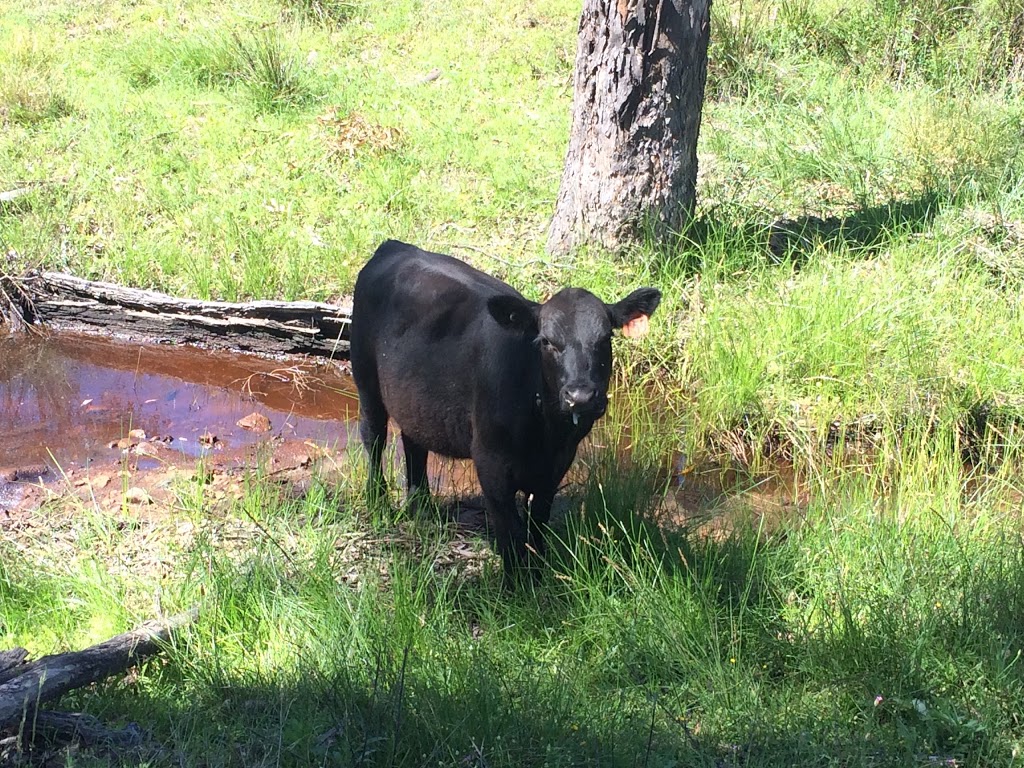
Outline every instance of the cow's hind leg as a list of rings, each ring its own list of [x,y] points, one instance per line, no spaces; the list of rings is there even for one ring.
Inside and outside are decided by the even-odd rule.
[[[427,464],[428,450],[415,441],[403,431],[402,440],[406,462],[407,488],[407,499],[412,511],[417,512],[421,511],[430,499],[429,482],[427,476]]]
[[[361,387],[359,391],[360,415],[360,434],[369,458],[367,493],[367,502],[372,505],[386,498],[387,488],[382,465],[387,436],[388,413],[378,393]]]

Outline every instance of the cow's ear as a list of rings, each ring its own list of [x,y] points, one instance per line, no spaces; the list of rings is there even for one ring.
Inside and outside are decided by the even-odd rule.
[[[653,288],[639,288],[620,301],[608,307],[613,327],[621,329],[623,334],[628,337],[638,337],[644,335],[648,328],[648,320],[657,308],[661,299],[661,292]]]
[[[499,325],[510,330],[526,333],[537,333],[536,309],[539,305],[516,296],[504,295],[497,295],[487,300],[487,310]]]

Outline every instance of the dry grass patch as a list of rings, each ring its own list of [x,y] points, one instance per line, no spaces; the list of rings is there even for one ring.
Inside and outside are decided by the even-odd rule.
[[[320,136],[328,148],[329,157],[340,159],[353,159],[358,154],[377,155],[394,151],[398,148],[403,137],[402,131],[394,127],[377,124],[361,114],[353,112],[341,117],[337,107],[333,107],[317,118]]]

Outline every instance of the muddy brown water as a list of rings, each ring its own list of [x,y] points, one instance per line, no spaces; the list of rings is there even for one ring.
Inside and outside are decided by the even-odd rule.
[[[185,346],[146,344],[72,334],[0,334],[0,511],[21,504],[27,485],[51,484],[83,470],[99,472],[117,465],[131,447],[131,470],[166,468],[168,464],[208,456],[237,465],[254,462],[254,448],[272,443],[284,463],[301,459],[308,446],[324,447],[337,456],[358,433],[358,400],[353,381],[340,365],[302,359],[279,360]],[[454,492],[474,490],[475,478],[471,464],[432,456],[429,468],[433,487]],[[248,429],[238,423],[257,414],[269,428]],[[140,434],[144,437],[146,451],[137,450]]]
[[[176,456],[184,463],[203,455],[244,455],[244,449],[275,441],[281,453],[305,451],[304,445],[324,446],[337,454],[357,435],[358,402],[353,382],[338,366],[301,360],[276,361],[255,356],[179,346],[144,344],[79,335],[0,335],[0,510],[18,505],[26,484],[52,483],[69,475],[117,465],[134,434],[160,449],[135,453],[132,470],[157,469]],[[717,468],[693,469],[676,458],[668,462],[667,494],[659,510],[669,520],[732,517],[734,509],[775,517],[799,504],[800,491],[786,473],[747,482]],[[430,471],[433,488],[457,495],[479,493],[471,463],[431,456]],[[238,424],[255,413],[266,419],[270,429],[252,430]]]
[[[344,447],[356,422],[358,401],[350,378],[330,366],[268,360],[254,356],[210,351],[183,346],[143,345],[85,336],[20,334],[0,337],[0,467],[28,475],[33,468],[66,469],[112,459],[120,453],[116,442],[139,429],[181,454],[195,457],[214,449],[254,443],[273,435]],[[237,424],[255,412],[269,419],[270,430],[254,431]]]

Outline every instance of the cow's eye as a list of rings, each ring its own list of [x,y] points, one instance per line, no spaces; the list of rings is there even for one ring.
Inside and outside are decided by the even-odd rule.
[[[549,339],[545,337],[541,337],[541,344],[546,351],[557,352],[561,350]]]

